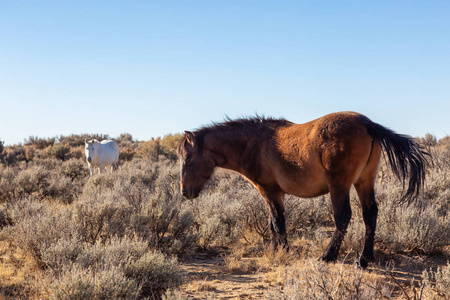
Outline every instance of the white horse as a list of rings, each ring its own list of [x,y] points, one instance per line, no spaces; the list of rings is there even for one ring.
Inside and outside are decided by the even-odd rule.
[[[90,172],[91,177],[94,172],[93,167],[98,167],[100,174],[104,170],[106,166],[110,166],[112,171],[119,158],[119,147],[117,143],[113,140],[104,140],[100,142],[94,139],[89,141],[85,139],[85,152],[86,158]]]

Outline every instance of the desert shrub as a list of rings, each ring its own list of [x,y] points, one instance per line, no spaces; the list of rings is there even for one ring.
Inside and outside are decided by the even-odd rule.
[[[96,174],[96,176],[89,177],[88,181],[85,183],[81,197],[81,199],[91,199],[95,198],[100,195],[104,195],[108,192],[111,192],[114,187],[118,174],[104,173]]]
[[[168,159],[173,160],[177,160],[177,147],[180,140],[182,136],[181,134],[169,134],[164,136],[161,140],[161,146],[164,154]]]
[[[30,195],[42,199],[49,194],[48,186],[49,187],[48,179],[50,172],[44,168],[40,166],[33,166],[19,172],[15,178],[14,177],[13,183],[15,186],[15,197],[18,198]]]
[[[84,244],[78,238],[74,232],[74,236],[61,237],[48,245],[45,249],[45,251],[41,251],[40,257],[44,266],[52,271],[55,275],[59,275],[64,272],[65,268],[69,266],[75,262],[85,249]]]
[[[422,206],[432,206],[436,207],[438,214],[443,217],[447,215],[450,208],[450,176],[448,176],[450,169],[450,164],[448,169],[441,170],[439,169],[435,169],[431,172],[427,178],[427,183],[421,201],[418,203]],[[449,156],[450,159],[450,153]]]
[[[239,227],[237,222],[240,220],[235,212],[238,208],[237,203],[224,203],[223,200],[227,197],[218,195],[216,197],[208,199],[211,200],[204,202],[201,204],[197,203],[198,207],[194,210],[200,238],[200,244],[202,247],[217,246],[227,246],[238,240],[241,235],[240,232],[241,227]]]
[[[134,224],[134,230],[142,236],[148,238],[151,245],[159,248],[163,248],[167,251],[173,251],[177,252],[192,246],[198,236],[193,232],[194,218],[192,213],[182,201],[178,179],[178,169],[172,164],[159,170],[156,178],[149,191],[145,201],[142,204],[142,208],[135,217]]]
[[[2,161],[3,157],[4,145],[4,141],[0,140],[0,162]]]
[[[71,149],[69,145],[60,143],[58,143],[48,147],[44,150],[45,152],[45,157],[51,157],[59,159],[64,161],[65,160],[69,159],[70,149]]]
[[[135,154],[139,157],[143,159],[148,160],[155,162],[158,161],[161,151],[160,138],[156,138],[158,139],[154,139],[140,143]]]
[[[242,199],[242,207],[244,216],[243,222],[244,222],[243,226],[247,229],[257,234],[261,237],[263,241],[268,242],[271,237],[271,233],[268,222],[268,210],[263,200],[259,194],[255,191],[249,190],[249,196]]]
[[[139,297],[140,289],[133,280],[126,277],[120,269],[116,267],[112,267],[102,270],[94,271],[90,269],[85,269],[75,265],[63,273],[51,284],[50,291],[50,299],[67,300],[92,299],[96,300],[105,299],[135,299]]]
[[[177,287],[182,283],[183,273],[181,272],[175,259],[168,259],[158,252],[147,252],[137,260],[125,266],[125,275],[129,278],[136,280],[142,288],[142,296],[154,296],[155,294],[159,295],[169,288]]]
[[[176,287],[181,284],[183,274],[179,268],[176,260],[168,258],[159,251],[147,251],[147,243],[141,240],[124,238],[124,239],[115,238],[105,244],[97,243],[88,247],[80,254],[75,262],[76,265],[83,270],[87,270],[96,276],[99,274],[112,276],[112,273],[117,273],[116,276],[122,281],[131,283],[136,293],[140,294],[140,297],[158,296],[169,287]],[[111,293],[102,292],[101,295],[106,295]]]
[[[79,186],[75,184],[69,178],[65,177],[55,178],[57,177],[51,177],[48,181],[49,184],[47,196],[52,198],[52,200],[67,204],[72,203],[75,198],[79,192]]]
[[[6,208],[1,206],[0,207],[0,231],[3,227],[7,226],[12,225],[12,220],[9,216]]]
[[[85,268],[98,266],[103,268],[109,266],[118,266],[122,267],[131,261],[136,260],[146,253],[148,245],[145,241],[135,238],[132,239],[127,237],[122,238],[114,237],[110,241],[103,243],[98,242],[93,245],[89,244],[85,246],[84,250],[77,258],[76,263]]]
[[[31,145],[35,147],[36,149],[40,149],[41,150],[53,145],[55,141],[55,139],[53,138],[44,139],[46,138],[40,138],[36,136],[30,136],[29,138],[25,140],[24,144],[27,145]]]
[[[147,251],[147,246],[144,241],[114,238],[109,242],[104,244],[86,245],[75,249],[73,244],[65,243],[55,246],[56,251],[50,251],[48,257],[52,254],[59,258],[51,260],[58,266],[56,273],[52,273],[56,279],[51,285],[51,298],[58,299],[130,299],[150,297],[157,298],[169,287],[178,287],[182,282],[183,273],[178,266],[176,259],[168,258],[158,251]]]
[[[124,147],[120,149],[119,158],[120,161],[130,161],[134,158],[135,154],[136,154],[134,149],[131,147]]]
[[[450,262],[447,262],[446,266],[438,267],[436,271],[431,270],[425,270],[422,274],[422,278],[437,294],[445,299],[450,299]]]
[[[300,237],[304,236],[309,237],[312,232],[318,227],[330,226],[334,225],[333,220],[331,202],[329,196],[324,196],[306,199],[287,195],[285,200],[286,232],[292,237]]]
[[[72,159],[67,161],[63,162],[62,167],[61,174],[67,177],[71,180],[73,181],[87,179],[85,178],[89,175],[89,171],[86,163],[78,159]]]
[[[136,151],[137,156],[146,160],[159,161],[161,155],[162,156],[173,161],[177,161],[177,156],[176,151],[178,143],[181,138],[181,134],[172,135],[170,134],[163,137],[153,138],[151,140],[140,143]]]
[[[61,167],[62,161],[55,158],[39,158],[41,159],[36,159],[36,160],[25,165],[18,165],[18,169],[23,170],[31,168],[29,167],[33,167],[37,166],[42,168],[49,172],[52,172],[59,173]]]
[[[123,133],[119,135],[119,137],[115,140],[120,144],[118,145],[123,145],[121,144],[125,143],[131,144],[133,142],[133,138],[131,134],[129,133]]]
[[[70,210],[61,210],[53,211],[44,205],[25,199],[21,203],[17,203],[15,207],[11,208],[12,211],[10,215],[14,225],[6,229],[5,236],[11,243],[18,247],[27,251],[36,262],[40,266],[44,268],[48,266],[43,258],[48,249],[62,239],[69,240],[76,238],[76,233]]]
[[[78,181],[73,181],[68,177],[64,176],[66,171],[69,176],[74,176],[70,165],[61,165],[61,161],[54,159],[41,159],[29,164],[26,167],[22,168],[17,165],[13,168],[9,168],[0,170],[0,187],[2,187],[0,194],[0,200],[10,202],[14,199],[24,198],[22,197],[32,196],[36,199],[50,199],[70,204],[81,191],[83,182]]]
[[[2,160],[5,165],[10,166],[15,164],[18,162],[22,161],[26,161],[26,152],[24,147],[22,146],[17,146],[13,147],[6,147],[3,152],[3,160]]]
[[[122,236],[125,234],[131,211],[131,209],[121,204],[108,201],[103,202],[94,200],[92,201],[85,201],[80,203],[76,203],[74,210],[75,210],[75,219],[79,225],[78,230],[82,240],[88,243],[93,244],[99,241],[103,243],[115,236]]]
[[[97,239],[106,240],[115,235],[134,234],[148,240],[150,245],[167,252],[179,252],[195,245],[197,235],[193,230],[193,218],[192,213],[182,202],[182,198],[179,190],[178,173],[177,167],[165,161],[150,165],[139,162],[135,164],[125,165],[115,174],[103,174],[90,178],[85,186],[77,204],[77,215],[84,226],[82,235],[91,243],[95,243]]]
[[[175,260],[166,258],[160,251],[148,251],[148,242],[137,238],[126,238],[125,233],[130,231],[127,220],[131,213],[131,208],[125,206],[121,203],[91,202],[80,202],[64,208],[53,209],[46,203],[29,197],[12,203],[7,216],[12,220],[7,228],[2,230],[2,236],[15,246],[25,250],[42,269],[47,279],[42,281],[44,290],[50,290],[50,297],[56,299],[124,299],[153,296],[157,297],[169,287],[176,287],[181,283],[182,275]]]
[[[45,177],[46,186],[44,190],[45,192],[40,199],[45,198],[64,203],[70,203],[81,193],[84,182],[82,180],[87,176],[88,172],[83,166],[80,161],[73,159],[66,161],[62,161],[55,158],[46,158],[42,159],[36,160],[29,164],[28,168],[24,170],[38,169],[43,170],[43,174]]]
[[[9,168],[1,168],[0,166],[0,203],[5,203],[12,202],[15,197],[15,185],[13,182],[15,175],[15,173],[13,169]]]
[[[423,194],[419,196],[415,202],[409,205],[404,204],[399,205],[397,201],[400,197],[401,193],[401,188],[393,184],[381,185],[378,195],[379,211],[379,219],[377,229],[376,238],[394,251],[410,251],[428,254],[433,254],[441,252],[446,246],[450,245],[450,216],[446,208],[449,204],[449,200],[445,199],[445,195],[449,193],[450,187],[449,182],[445,180],[438,180],[434,181],[429,179],[426,186]]]
[[[85,152],[83,147],[76,147],[78,148],[71,147],[68,156],[73,159],[85,160]]]

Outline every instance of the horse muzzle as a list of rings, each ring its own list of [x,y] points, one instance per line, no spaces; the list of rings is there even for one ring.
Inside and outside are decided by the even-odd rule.
[[[90,164],[92,162],[92,158],[90,157],[88,157],[87,160]]]
[[[183,196],[188,199],[190,200],[194,199],[198,197],[200,193],[200,191],[197,191],[193,188],[187,189],[183,188],[181,191]]]

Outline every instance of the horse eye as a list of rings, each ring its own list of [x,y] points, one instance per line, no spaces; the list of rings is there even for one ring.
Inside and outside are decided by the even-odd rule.
[[[191,156],[187,156],[185,159],[185,162],[186,164],[190,163],[192,159]]]

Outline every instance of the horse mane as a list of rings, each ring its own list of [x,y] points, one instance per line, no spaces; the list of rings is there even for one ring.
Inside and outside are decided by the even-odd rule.
[[[200,136],[205,134],[211,131],[223,131],[241,129],[255,126],[259,128],[264,127],[273,127],[286,126],[292,124],[292,123],[283,118],[275,118],[256,115],[252,117],[244,117],[236,119],[232,119],[226,115],[224,122],[213,122],[209,125],[205,125],[195,130],[196,136]]]
[[[205,125],[195,130],[195,137],[201,152],[203,147],[204,142],[204,138],[208,133],[215,132],[223,132],[240,130],[245,129],[252,130],[256,130],[260,132],[265,129],[277,128],[279,127],[291,125],[293,123],[283,118],[275,118],[256,115],[252,117],[244,117],[236,119],[232,119],[226,115],[224,122],[213,122],[209,125]]]
[[[293,123],[283,118],[275,118],[256,115],[251,117],[243,117],[236,119],[232,119],[228,116],[225,117],[223,122],[214,122],[214,121],[210,124],[201,126],[194,131],[196,141],[201,151],[203,150],[204,138],[208,133],[213,132],[224,132],[232,130],[248,129],[259,130],[274,128],[291,125]],[[179,153],[183,143],[185,142],[186,137],[182,137],[177,148],[177,153]]]

